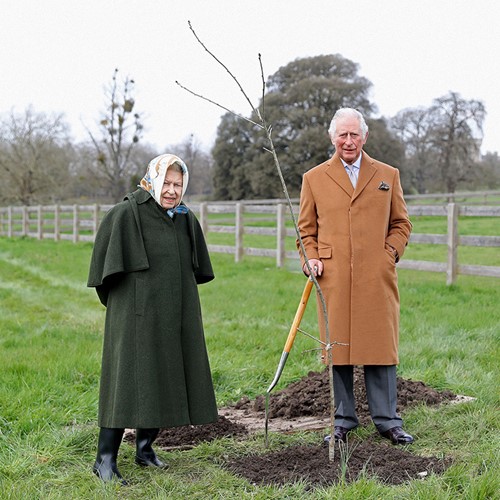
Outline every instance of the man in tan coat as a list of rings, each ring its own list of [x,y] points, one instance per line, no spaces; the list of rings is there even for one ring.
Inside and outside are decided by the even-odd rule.
[[[336,151],[332,158],[304,174],[300,200],[299,228],[306,255],[301,257],[305,275],[314,272],[325,298],[328,320],[328,330],[332,348],[335,403],[335,439],[345,441],[348,433],[358,425],[353,390],[353,365],[363,365],[367,395],[371,417],[380,434],[395,444],[410,444],[414,439],[402,429],[402,421],[396,410],[396,367],[398,363],[399,305],[396,264],[403,254],[409,239],[411,227],[397,169],[369,157],[362,149],[368,137],[368,128],[362,115],[354,109],[342,108],[337,111],[331,122],[329,134]],[[326,341],[326,330],[322,306],[318,299],[318,317],[322,340]]]

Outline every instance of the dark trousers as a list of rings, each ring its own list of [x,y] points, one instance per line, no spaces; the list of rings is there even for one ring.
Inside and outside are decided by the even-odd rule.
[[[387,366],[367,365],[364,368],[365,385],[371,418],[379,432],[384,432],[391,428],[403,425],[401,417],[396,413],[397,399],[396,365]],[[348,365],[333,366],[334,397],[336,409],[335,416],[335,426],[341,426],[348,429],[354,429],[359,423],[356,415],[353,385],[353,365]]]

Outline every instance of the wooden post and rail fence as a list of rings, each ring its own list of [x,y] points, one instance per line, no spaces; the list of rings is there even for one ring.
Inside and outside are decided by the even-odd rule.
[[[298,259],[297,250],[286,250],[287,238],[295,240],[296,234],[292,224],[287,203],[283,200],[260,200],[254,201],[189,203],[189,207],[196,213],[209,243],[209,251],[233,254],[236,262],[240,261],[244,255],[270,257],[275,259],[277,267],[282,267],[287,259]],[[426,234],[412,233],[409,243],[446,245],[448,250],[447,262],[438,262],[403,259],[397,268],[446,273],[447,284],[455,283],[458,275],[474,275],[500,278],[500,267],[479,265],[463,265],[458,262],[458,246],[491,247],[500,247],[500,218],[498,236],[459,236],[459,217],[500,217],[500,206],[452,203],[447,204],[423,205],[408,205],[409,216],[439,216],[447,218],[447,234]],[[93,242],[102,217],[113,205],[87,205],[13,206],[0,207],[0,236],[9,237],[20,236],[33,237],[38,239],[69,240],[75,242]],[[244,235],[271,236],[276,243],[265,248],[255,248],[244,245]],[[210,233],[225,233],[234,234],[234,244],[228,245],[210,244]],[[298,214],[298,201],[293,199],[294,214]],[[413,197],[407,195],[408,202]]]

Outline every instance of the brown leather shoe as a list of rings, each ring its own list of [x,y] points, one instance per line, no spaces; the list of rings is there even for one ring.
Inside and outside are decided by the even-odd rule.
[[[404,431],[401,427],[394,427],[384,432],[380,433],[382,436],[388,439],[395,445],[405,445],[410,444],[414,442],[414,438],[409,434]]]
[[[347,439],[347,435],[351,430],[352,429],[348,429],[341,426],[335,426],[334,429],[334,436],[335,442],[341,441],[345,443]],[[327,435],[324,439],[325,442],[329,442],[331,439],[331,435]]]

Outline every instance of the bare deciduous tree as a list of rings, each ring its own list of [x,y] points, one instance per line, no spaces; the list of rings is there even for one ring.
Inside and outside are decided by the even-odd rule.
[[[392,119],[391,124],[393,129],[404,145],[406,153],[406,170],[409,174],[411,187],[419,193],[425,193],[429,183],[436,179],[435,156],[431,139],[432,135],[432,121],[431,116],[427,108],[421,107],[411,109],[405,109],[401,111]]]
[[[457,92],[451,92],[445,96],[435,99],[431,107],[427,108],[422,107],[402,110],[392,120],[391,126],[405,146],[408,167],[413,175],[413,185],[420,194],[429,189],[454,193],[458,185],[474,179],[474,170],[479,160],[479,154],[482,137],[482,127],[486,112],[482,102],[475,100],[464,100]]]
[[[438,162],[442,185],[446,192],[454,193],[459,182],[466,180],[468,175],[475,164],[479,159],[479,152],[483,134],[482,127],[486,112],[482,102],[475,100],[466,100],[460,97],[459,93],[451,92],[447,95],[436,99],[430,111],[435,118],[435,127],[433,137],[435,148],[439,151]]]
[[[95,147],[89,142],[76,145],[76,153],[71,172],[72,178],[72,187],[71,192],[74,199],[87,200],[95,202],[109,203],[111,201],[115,201],[110,199],[108,186],[103,184],[102,179],[102,175],[95,160]],[[124,189],[119,196],[121,200],[127,192],[135,190],[146,170],[148,164],[150,160],[159,154],[156,148],[150,144],[141,142],[136,145],[131,152],[128,162],[127,173],[124,177]]]
[[[183,159],[189,168],[189,182],[187,194],[189,196],[207,197],[211,195],[213,190],[212,173],[213,161],[211,155],[204,151],[198,139],[192,134],[179,144],[167,147],[167,150],[177,155]]]
[[[88,132],[96,153],[96,167],[103,178],[111,198],[116,202],[120,200],[128,186],[129,179],[132,174],[130,161],[132,150],[141,138],[143,127],[140,114],[134,111],[135,107],[134,88],[135,81],[127,76],[122,82],[117,79],[118,69],[115,68],[111,83],[106,90],[106,110],[102,113],[99,123],[100,138],[96,137],[89,129]]]
[[[0,193],[3,203],[14,203],[29,205],[36,203],[57,201],[63,198],[68,185],[72,147],[68,135],[68,127],[63,118],[63,114],[51,115],[35,112],[32,107],[28,107],[24,112],[18,114],[13,111],[0,123],[0,176],[1,182]]]

